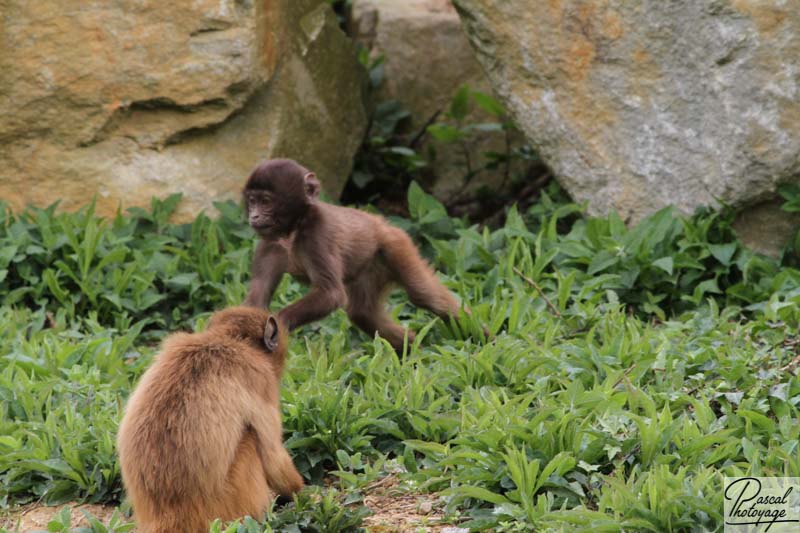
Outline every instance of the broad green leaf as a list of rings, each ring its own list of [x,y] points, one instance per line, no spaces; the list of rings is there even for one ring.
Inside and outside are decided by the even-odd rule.
[[[673,269],[674,265],[672,257],[668,256],[656,260],[652,263],[655,267],[659,268],[665,272],[669,275],[673,275]]]
[[[458,121],[464,120],[469,110],[469,102],[470,90],[467,85],[462,85],[456,92],[451,102],[449,111],[451,116]]]
[[[499,118],[504,116],[506,113],[504,106],[491,95],[478,91],[472,91],[472,98],[479,107],[486,112]]]

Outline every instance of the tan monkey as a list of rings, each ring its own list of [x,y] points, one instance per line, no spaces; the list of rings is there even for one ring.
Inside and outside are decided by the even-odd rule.
[[[302,489],[303,481],[282,443],[282,427],[279,406],[279,387],[287,350],[286,331],[269,312],[251,307],[235,307],[213,314],[206,331],[192,334],[176,333],[167,338],[151,367],[146,371],[128,402],[119,430],[118,445],[123,480],[139,530],[144,533],[206,533],[211,519],[229,520],[248,515],[259,518],[271,502],[272,491],[288,497]]]

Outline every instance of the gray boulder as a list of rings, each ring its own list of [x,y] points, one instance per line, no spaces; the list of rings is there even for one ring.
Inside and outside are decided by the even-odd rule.
[[[468,36],[495,89],[529,139],[575,200],[587,200],[593,214],[616,208],[626,220],[634,221],[670,203],[686,212],[721,201],[734,205],[752,205],[770,197],[779,183],[800,178],[800,0],[761,2],[745,0],[685,0],[681,1],[567,0],[533,2],[525,0],[454,0]]]

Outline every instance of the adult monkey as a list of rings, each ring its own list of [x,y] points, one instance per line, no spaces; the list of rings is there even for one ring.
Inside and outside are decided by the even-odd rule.
[[[273,491],[288,497],[302,488],[303,481],[282,443],[282,429],[279,404],[279,385],[284,366],[287,346],[286,333],[268,311],[238,306],[213,314],[206,332],[192,334],[176,333],[167,338],[153,364],[144,374],[129,401],[119,430],[118,445],[123,479],[139,530],[144,533],[207,533],[209,521],[218,518],[228,520],[247,515],[259,518],[270,504]]]
[[[314,173],[290,159],[276,159],[261,162],[249,177],[243,191],[249,223],[260,237],[253,262],[251,283],[245,304],[260,307],[269,304],[276,286],[284,272],[311,286],[309,292],[302,298],[279,312],[279,317],[290,330],[324,317],[339,307],[345,307],[352,322],[371,336],[377,332],[400,353],[406,334],[411,342],[415,333],[394,322],[384,308],[384,301],[390,285],[395,282],[404,287],[413,304],[428,309],[444,319],[458,314],[459,303],[437,278],[407,234],[381,217],[354,209],[328,204],[319,200],[320,185]]]

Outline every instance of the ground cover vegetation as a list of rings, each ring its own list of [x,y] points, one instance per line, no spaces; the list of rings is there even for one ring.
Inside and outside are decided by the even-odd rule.
[[[448,216],[444,207],[412,182],[408,192],[409,218],[393,219],[416,239],[450,288],[470,306],[474,313],[447,324],[407,304],[400,293],[392,301],[394,315],[420,332],[402,358],[379,338],[370,338],[350,326],[343,311],[295,333],[282,394],[286,442],[309,486],[293,503],[273,509],[266,518],[212,526],[213,531],[357,531],[369,511],[362,502],[376,482],[392,475],[399,491],[430,495],[438,517],[461,527],[502,530],[693,531],[721,529],[723,475],[800,476],[798,350],[800,275],[791,246],[781,261],[764,258],[741,247],[730,228],[733,213],[726,209],[682,218],[666,208],[630,229],[615,215],[590,218],[551,184],[529,209],[509,208],[502,225],[493,229]],[[108,521],[93,520],[83,531],[129,531],[114,441],[124,401],[168,332],[202,327],[212,311],[243,300],[255,241],[235,203],[218,203],[219,216],[199,215],[190,225],[169,223],[178,195],[106,220],[95,217],[91,206],[72,214],[34,207],[18,214],[0,209],[0,507],[7,514],[26,502],[58,503],[77,500],[120,504],[120,513]],[[286,277],[273,300],[278,308],[297,298],[303,289]],[[63,512],[49,524],[50,531],[71,531],[70,517]],[[786,189],[787,209],[795,209],[797,191]],[[487,324],[493,338],[483,339],[480,323]]]

